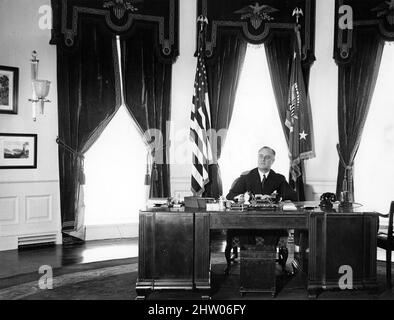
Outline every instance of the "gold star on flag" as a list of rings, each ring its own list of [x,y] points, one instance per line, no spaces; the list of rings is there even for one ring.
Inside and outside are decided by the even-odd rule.
[[[306,131],[301,132],[303,133],[299,133],[300,137],[300,141],[302,139],[306,140],[306,136],[309,135],[304,132]]]

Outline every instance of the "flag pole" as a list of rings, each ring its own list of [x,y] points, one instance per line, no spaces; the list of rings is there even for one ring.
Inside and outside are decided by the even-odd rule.
[[[292,94],[292,100],[289,101],[290,105],[290,119],[287,120],[288,126],[290,130],[290,146],[289,146],[291,155],[290,168],[290,174],[289,181],[291,185],[297,193],[298,200],[302,200],[299,198],[304,198],[303,193],[304,176],[302,172],[303,161],[300,157],[299,143],[298,139],[299,131],[299,115],[297,109],[298,103],[293,100],[295,97],[299,101],[300,87],[300,83],[297,87],[297,75],[293,73],[298,68],[294,65],[292,65],[291,71],[290,90],[289,94]],[[293,64],[296,63],[296,54],[301,59],[302,46],[300,32],[301,27],[300,22],[300,17],[303,16],[303,12],[301,8],[295,7],[292,14],[295,18],[295,24],[294,28],[295,36],[294,51]],[[302,182],[299,181],[299,176],[301,176]],[[295,139],[298,141],[293,141]]]
[[[197,22],[198,36],[200,36],[204,31],[205,24],[206,25],[208,25],[208,20],[206,16],[200,15],[199,17],[198,15]],[[199,39],[198,38],[197,45],[197,53],[204,41],[199,41]]]
[[[192,98],[193,105],[191,115],[190,137],[193,145],[192,150],[192,160],[191,189],[194,197],[202,196],[205,190],[205,185],[210,182],[209,175],[209,165],[212,158],[212,151],[208,133],[210,129],[210,112],[208,94],[207,77],[207,73],[205,65],[205,51],[204,46],[205,42],[204,35],[204,28],[208,23],[207,17],[200,15],[197,19],[198,40],[197,51],[197,65],[195,78],[193,100]]]
[[[302,46],[300,34],[301,26],[299,22],[300,17],[304,15],[302,9],[297,7],[296,7],[293,11],[292,15],[296,17],[296,26],[295,24],[296,39],[296,41],[297,39],[299,46],[298,45],[300,57],[301,56]]]

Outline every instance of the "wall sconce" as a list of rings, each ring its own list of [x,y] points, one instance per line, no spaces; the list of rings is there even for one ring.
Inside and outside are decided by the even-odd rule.
[[[39,61],[37,58],[37,52],[33,50],[32,54],[31,65],[31,74],[32,88],[33,90],[32,95],[32,99],[29,99],[30,102],[32,102],[32,108],[33,120],[36,121],[36,112],[37,102],[40,106],[40,113],[43,114],[44,112],[44,102],[51,102],[45,98],[48,96],[50,87],[50,81],[46,80],[41,80],[37,79],[38,77],[38,67]]]

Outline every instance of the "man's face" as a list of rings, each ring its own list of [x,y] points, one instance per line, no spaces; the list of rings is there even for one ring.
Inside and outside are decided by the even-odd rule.
[[[275,160],[275,157],[271,150],[267,149],[262,149],[258,154],[258,168],[264,171],[268,171],[272,168],[271,167]]]

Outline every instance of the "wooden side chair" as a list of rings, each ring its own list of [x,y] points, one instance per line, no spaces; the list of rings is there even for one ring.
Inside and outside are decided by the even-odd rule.
[[[383,232],[378,232],[377,241],[377,245],[378,247],[386,250],[386,283],[387,289],[392,289],[391,275],[392,262],[391,264],[392,251],[394,250],[393,223],[394,205],[394,200],[391,203],[389,214],[379,214],[380,217],[389,218],[388,225],[388,229],[387,233]]]

